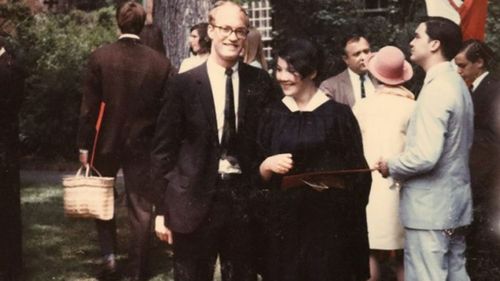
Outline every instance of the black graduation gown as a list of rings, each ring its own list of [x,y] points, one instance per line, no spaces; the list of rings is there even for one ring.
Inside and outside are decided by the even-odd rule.
[[[346,176],[346,189],[331,189],[320,192],[306,186],[284,191],[279,188],[282,177],[276,175],[263,187],[268,189],[261,218],[266,234],[264,280],[280,281],[365,280],[369,278],[369,252],[365,211],[371,183],[371,173],[360,173]],[[269,156],[282,153],[289,153],[293,155],[294,167],[289,175],[307,172],[364,168],[368,167],[364,158],[360,131],[356,120],[349,107],[329,100],[310,112],[292,112],[280,101],[269,108],[261,123],[258,139],[262,154],[261,161]]]

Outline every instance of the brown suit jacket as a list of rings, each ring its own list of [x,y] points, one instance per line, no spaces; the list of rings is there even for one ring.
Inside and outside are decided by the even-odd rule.
[[[349,105],[352,108],[355,102],[355,98],[353,93],[353,89],[347,68],[346,70],[335,76],[329,78],[324,81],[320,84],[320,89],[337,102]],[[369,76],[374,86],[378,85],[377,84],[376,80],[372,79],[370,75]]]
[[[158,114],[160,109],[160,102],[171,68],[169,60],[152,49],[143,45],[139,40],[124,38],[111,44],[100,47],[90,55],[86,77],[83,86],[83,91],[78,138],[78,144],[79,148],[91,150],[95,134],[95,126],[101,102],[106,102],[106,107],[95,154],[119,156],[122,152],[149,153]]]

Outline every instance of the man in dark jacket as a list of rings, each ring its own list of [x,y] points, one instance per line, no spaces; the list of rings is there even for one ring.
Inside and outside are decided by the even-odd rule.
[[[216,257],[220,257],[223,280],[232,281],[256,280],[255,271],[252,262],[252,250],[255,246],[252,239],[249,217],[250,176],[258,173],[253,160],[257,153],[256,140],[258,120],[266,101],[276,96],[274,84],[265,71],[238,62],[239,55],[248,33],[249,21],[245,11],[234,2],[221,1],[210,11],[208,33],[212,41],[211,53],[206,63],[172,78],[167,89],[165,100],[158,122],[152,155],[153,187],[157,189],[157,204],[159,215],[156,227],[158,238],[173,243],[174,257],[174,280],[179,281],[191,281],[212,280]]]
[[[96,49],[89,58],[88,69],[84,85],[81,109],[78,143],[80,150],[80,161],[84,164],[88,164],[90,154],[94,160],[93,164],[103,176],[115,176],[119,168],[123,170],[129,221],[131,232],[129,251],[129,274],[133,280],[143,280],[145,275],[148,244],[150,232],[152,205],[147,198],[144,187],[149,185],[148,179],[150,163],[149,159],[151,144],[160,107],[160,101],[167,78],[172,70],[169,60],[154,50],[142,44],[138,35],[143,28],[146,14],[142,6],[133,1],[127,1],[121,5],[117,11],[117,22],[122,34],[117,42]],[[107,221],[96,220],[98,238],[104,260],[103,276],[115,276],[116,268],[115,256],[116,250],[116,232],[115,219]],[[104,108],[102,123],[95,147],[93,145],[96,132],[95,126],[99,115],[99,108]]]
[[[468,253],[470,262],[469,267],[471,273],[489,271],[491,266],[500,262],[500,240],[498,236],[499,227],[498,220],[500,213],[499,203],[500,199],[500,94],[500,82],[490,70],[494,61],[494,53],[485,43],[477,40],[473,39],[464,42],[460,51],[454,59],[458,67],[458,72],[469,86],[474,107],[474,136],[470,156],[471,183],[474,206],[474,219],[468,239],[469,249]],[[491,261],[486,264],[486,260]],[[470,277],[475,280],[475,276]]]
[[[18,114],[21,103],[24,83],[22,73],[15,60],[14,56],[7,51],[4,43],[4,39],[0,36],[0,224],[3,228],[0,232],[0,281],[14,281],[21,280],[20,275],[22,271],[22,235],[20,201],[20,190],[18,157]]]

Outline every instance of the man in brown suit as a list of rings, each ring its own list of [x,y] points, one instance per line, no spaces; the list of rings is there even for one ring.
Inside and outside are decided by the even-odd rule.
[[[334,100],[340,103],[346,104],[352,107],[355,103],[358,100],[372,94],[376,83],[368,74],[366,62],[366,58],[371,54],[370,45],[366,38],[360,35],[354,34],[347,37],[343,40],[344,52],[343,59],[347,66],[346,70],[335,76],[329,78],[321,83],[320,88],[323,91]]]
[[[141,5],[133,1],[127,1],[121,5],[117,11],[117,22],[122,34],[119,40],[111,44],[100,47],[90,55],[87,74],[84,84],[78,141],[80,152],[80,161],[84,164],[88,163],[88,154],[95,149],[94,166],[104,176],[115,176],[119,168],[123,169],[129,223],[131,227],[131,233],[129,249],[129,274],[132,280],[143,280],[145,276],[146,261],[152,214],[152,205],[147,198],[145,187],[149,185],[150,149],[156,123],[156,119],[160,109],[160,101],[171,67],[169,60],[154,50],[142,44],[138,35],[144,26],[146,14]],[[104,260],[102,277],[112,277],[117,275],[115,258],[116,248],[116,232],[115,219],[107,221],[96,220],[98,238]],[[96,132],[95,127],[101,104],[105,104],[101,128],[98,137],[97,145],[93,149],[93,143]]]

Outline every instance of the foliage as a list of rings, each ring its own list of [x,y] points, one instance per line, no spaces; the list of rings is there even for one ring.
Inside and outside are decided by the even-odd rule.
[[[27,152],[46,157],[74,157],[75,153],[76,130],[81,94],[82,73],[86,63],[86,59],[90,52],[98,46],[115,39],[114,12],[112,8],[104,8],[91,13],[87,13],[77,10],[71,11],[67,14],[41,14],[34,16],[21,12],[26,9],[20,3],[9,5],[8,9],[19,10],[11,20],[17,23],[16,49],[20,51],[19,56],[27,71],[25,99],[20,118],[21,139]]]
[[[500,60],[499,54],[500,50],[500,21],[497,20],[500,18],[500,1],[494,1],[490,0],[488,8],[489,9],[487,22],[486,37],[485,41],[493,50],[497,57],[495,61],[497,62],[496,68],[496,72],[500,74],[500,63],[498,63]]]
[[[394,23],[400,14],[396,0],[390,0],[387,14],[374,13],[369,16],[359,11],[356,1],[344,0],[320,0],[316,1],[300,0],[273,0],[273,25],[275,32],[274,45],[278,47],[290,37],[307,37],[323,48],[325,55],[325,64],[324,78],[337,73],[345,67],[341,57],[343,51],[342,40],[349,33],[366,34],[375,50],[388,43],[393,43],[398,41],[405,30],[405,26]]]

